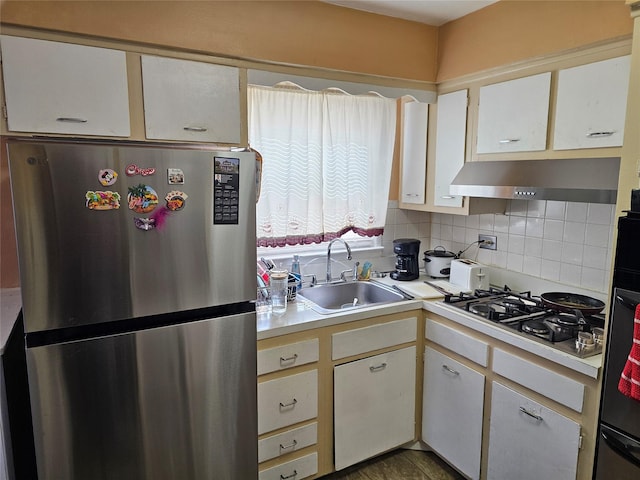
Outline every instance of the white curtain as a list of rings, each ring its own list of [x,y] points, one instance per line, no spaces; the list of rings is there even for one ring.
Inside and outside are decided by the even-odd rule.
[[[396,101],[374,95],[353,96],[333,91],[316,92],[295,88],[249,86],[249,144],[263,156],[263,172],[261,194],[257,207],[257,233],[259,246],[279,246],[326,241],[350,231],[367,236],[382,235],[385,220],[395,136]]]

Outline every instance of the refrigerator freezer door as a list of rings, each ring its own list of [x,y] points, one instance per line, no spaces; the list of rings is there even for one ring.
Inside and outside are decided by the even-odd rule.
[[[609,321],[606,356],[601,405],[601,422],[627,433],[636,438],[640,438],[640,402],[625,396],[618,389],[618,384],[632,346],[633,340],[634,318],[635,307],[640,301],[640,293],[622,289],[616,288],[613,295],[612,304],[612,311]]]
[[[27,352],[39,480],[108,480],[176,480],[232,480],[257,478],[256,336],[255,313],[250,313],[76,342],[31,348]]]
[[[105,143],[99,144],[14,140],[9,142],[9,159],[17,236],[26,333],[209,307],[256,299],[255,196],[255,154],[248,152],[215,151],[201,146],[181,147]],[[121,205],[116,209],[88,209],[88,191],[119,193]],[[143,212],[137,207],[131,210],[128,194],[147,187],[156,192],[157,204],[153,211]],[[183,208],[173,211],[165,209],[165,199],[175,190],[187,195]],[[146,222],[159,211],[166,213],[163,224],[151,230],[138,229],[135,222]],[[237,222],[222,223],[214,219],[217,209],[237,209]],[[112,173],[108,179],[98,178],[102,171],[118,173],[113,184],[103,187],[99,180],[114,180]],[[217,163],[220,168],[237,169],[221,175],[215,172]],[[227,178],[232,178],[238,183],[217,188]]]

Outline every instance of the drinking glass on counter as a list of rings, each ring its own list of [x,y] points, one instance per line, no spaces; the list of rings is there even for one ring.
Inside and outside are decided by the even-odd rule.
[[[270,272],[270,284],[269,284],[272,309],[272,313],[279,315],[285,313],[287,305],[287,297],[288,279],[289,275],[287,269],[280,270],[272,269]]]

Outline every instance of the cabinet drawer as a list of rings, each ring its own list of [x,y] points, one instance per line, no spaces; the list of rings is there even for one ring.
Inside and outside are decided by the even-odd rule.
[[[362,353],[414,341],[417,339],[417,317],[409,318],[371,326],[338,333],[332,335],[332,359],[335,360]]]
[[[260,463],[273,458],[293,452],[300,449],[317,443],[317,422],[309,425],[289,430],[280,434],[274,435],[263,439],[258,442],[258,460]]]
[[[318,339],[314,339],[306,341],[299,342],[258,351],[257,355],[258,371],[258,375],[262,375],[268,373],[318,361],[319,357],[319,343]]]
[[[488,366],[488,357],[489,345],[472,337],[440,323],[427,319],[425,334],[426,338],[484,367]]]
[[[499,349],[495,349],[493,359],[493,371],[498,374],[547,397],[578,412],[582,412],[585,386],[581,383],[516,356]]]
[[[258,383],[258,435],[316,417],[318,404],[317,370],[310,371],[264,382]]]
[[[262,471],[259,474],[259,480],[300,480],[311,476],[317,473],[317,453],[312,453],[312,454],[301,457]]]

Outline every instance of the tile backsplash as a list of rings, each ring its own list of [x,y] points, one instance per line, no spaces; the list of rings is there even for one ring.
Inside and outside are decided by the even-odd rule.
[[[385,232],[383,237],[384,255],[393,255],[392,242],[394,238],[416,238],[421,240],[421,252],[441,245],[448,250],[456,252],[463,250],[471,244],[463,256],[485,264],[565,284],[602,292],[606,290],[611,269],[615,205],[554,201],[536,201],[512,200],[507,203],[507,211],[503,214],[486,214],[465,216],[402,210],[398,208],[397,202],[389,202]],[[479,233],[497,236],[497,250],[479,249],[476,244]]]

